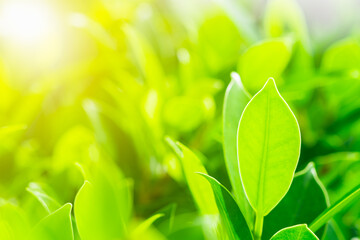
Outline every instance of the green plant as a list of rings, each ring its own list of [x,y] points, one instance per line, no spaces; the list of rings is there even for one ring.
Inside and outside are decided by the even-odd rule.
[[[82,166],[78,165],[84,176],[85,180],[83,186],[79,189],[74,202],[74,214],[72,214],[72,203],[61,204],[55,199],[47,193],[41,185],[37,183],[30,183],[27,189],[38,201],[45,212],[40,215],[44,216],[31,228],[29,228],[30,223],[26,214],[20,209],[10,202],[0,202],[0,212],[2,220],[0,226],[2,239],[11,239],[48,240],[59,239],[63,240],[86,239],[90,240],[93,239],[164,239],[162,235],[152,229],[151,225],[158,219],[162,217],[162,213],[156,214],[144,221],[132,218],[132,186],[131,181],[124,179],[121,173],[109,162],[96,163],[90,164],[86,169]],[[32,211],[38,209],[36,206],[30,206]]]
[[[359,185],[332,206],[330,207],[327,192],[317,175],[312,162],[305,169],[295,174],[300,152],[300,130],[296,119],[290,108],[277,90],[274,79],[268,79],[263,88],[250,99],[238,75],[232,73],[233,79],[230,83],[225,96],[224,117],[224,146],[229,175],[235,197],[220,183],[215,179],[207,175],[206,171],[194,153],[179,143],[177,145],[168,138],[170,144],[181,160],[187,181],[194,198],[200,209],[208,209],[207,204],[215,200],[224,230],[222,238],[258,240],[265,239],[315,239],[332,238],[327,235],[327,223],[334,215],[354,201],[359,195],[360,189]],[[208,186],[193,174],[198,171],[211,185],[214,196],[208,193]],[[233,135],[236,129],[237,135]]]
[[[342,240],[357,239],[360,234],[359,176],[360,172],[360,35],[356,0],[338,1],[324,1],[320,12],[330,11],[334,14],[318,14],[314,4],[298,4],[298,0],[251,0],[91,0],[85,1],[63,0],[45,1],[33,0],[2,0],[0,7],[0,240],[40,239],[111,240],[117,239],[130,240],[206,240],[259,239],[307,237],[325,240]],[[341,24],[341,16],[346,16],[346,26],[337,28],[335,24]],[[270,76],[276,80],[276,89],[271,79],[258,95]],[[328,16],[325,27],[317,21]]]

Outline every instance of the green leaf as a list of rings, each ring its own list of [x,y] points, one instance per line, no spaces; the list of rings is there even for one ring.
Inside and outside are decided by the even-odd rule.
[[[341,230],[337,224],[334,220],[330,220],[327,228],[326,233],[323,239],[326,240],[344,240],[346,239],[343,234]]]
[[[193,130],[199,126],[206,118],[206,102],[203,98],[188,96],[177,96],[179,97],[174,97],[168,100],[164,106],[163,115],[164,122],[171,127],[176,129],[178,131],[184,132],[188,132]]]
[[[328,207],[329,203],[328,196],[326,190],[320,181],[315,170],[313,163],[310,163],[305,169],[297,173],[288,192],[278,205],[264,218],[264,225],[263,238],[268,239],[279,230],[286,227],[304,223],[309,224],[323,211]],[[323,233],[323,231],[317,233],[320,237]]]
[[[285,228],[276,233],[270,240],[318,240],[318,237],[308,228],[306,224],[302,224],[294,226]]]
[[[326,72],[332,72],[348,70],[360,70],[360,46],[359,42],[353,39],[349,38],[350,39],[345,39],[338,42],[332,45],[324,54],[321,65],[321,69]]]
[[[237,130],[242,112],[251,98],[248,92],[244,88],[239,75],[234,72],[230,74],[232,79],[226,90],[223,109],[223,133],[224,135],[223,146],[225,158],[225,162],[235,197],[240,208],[246,219],[249,224],[253,224],[253,211],[246,197],[240,175],[237,157]]]
[[[139,236],[145,232],[155,221],[164,216],[165,215],[160,213],[152,216],[144,221],[139,225],[132,231],[132,236],[135,240],[137,236]]]
[[[205,168],[198,157],[189,149],[181,143],[172,141],[168,136],[166,140],[171,148],[172,148],[181,161],[183,168],[184,174],[191,192],[196,203],[198,207],[202,214],[217,214],[218,212],[214,196],[210,184],[202,177],[194,173],[199,172],[207,174],[207,172]]]
[[[172,203],[157,211],[157,214],[161,214],[163,217],[158,221],[156,221],[155,227],[160,231],[167,235],[172,232],[174,225],[174,221],[176,217],[176,212],[177,204],[173,203]]]
[[[251,205],[258,215],[266,216],[279,202],[286,194],[291,184],[298,161],[300,150],[300,132],[297,120],[287,104],[279,93],[273,79],[269,79],[261,91],[255,95],[245,108],[240,121],[238,132],[238,156],[241,176],[247,196]]]
[[[243,215],[239,207],[229,191],[215,179],[205,174],[199,173],[203,176],[208,180],[212,187],[220,214],[221,219],[224,225],[230,239],[234,240],[238,239],[245,240],[252,240],[253,238],[251,232]]]
[[[59,203],[53,198],[48,195],[44,190],[40,184],[32,182],[32,183],[28,184],[30,185],[25,189],[29,192],[35,196],[48,213],[51,213],[55,211],[61,207],[60,203]]]
[[[43,219],[36,225],[29,235],[29,240],[74,240],[71,218],[71,210],[72,206],[69,202]]]
[[[25,213],[17,206],[11,203],[6,201],[2,201],[0,198],[0,239],[8,240],[13,240],[24,239],[28,233],[29,229],[29,223]]]
[[[80,236],[83,240],[100,239],[110,239],[123,238],[127,233],[127,224],[131,215],[132,203],[132,182],[125,179],[115,166],[103,161],[99,164],[94,165],[90,170],[86,169],[84,170],[86,178],[85,182],[79,191],[75,199],[74,210],[77,226]]]
[[[244,40],[237,27],[231,19],[226,15],[220,12],[207,17],[202,23],[198,31],[198,44],[203,60],[201,61],[205,63],[210,72],[216,73],[222,70],[234,65],[236,62]]]
[[[251,94],[255,94],[264,84],[266,80],[270,77],[274,78],[279,79],[282,73],[285,69],[289,62],[292,52],[292,39],[287,37],[285,38],[281,38],[266,40],[258,43],[250,47],[240,58],[238,66],[238,71],[242,79],[243,83],[245,87]]]
[[[61,136],[54,148],[53,161],[54,168],[58,171],[70,166],[72,168],[74,163],[78,162],[81,163],[85,163],[88,161],[97,161],[100,154],[96,142],[95,137],[93,132],[84,126],[79,125],[70,129]]]
[[[7,222],[0,220],[0,239],[5,240],[14,240],[18,238],[14,238],[13,235],[11,228],[11,227]]]
[[[310,225],[310,229],[315,232],[321,227],[325,224],[334,216],[345,208],[352,204],[353,203],[360,198],[360,183],[359,185],[355,187],[352,191],[348,192],[344,197],[337,201],[337,202],[327,209],[314,220]]]
[[[218,210],[211,186],[204,178],[194,173],[199,172],[207,174],[206,170],[199,158],[189,149],[180,143],[172,141],[171,139],[167,137],[166,140],[171,148],[172,148],[180,160],[182,165],[183,171],[188,185],[195,202],[203,218],[202,225],[204,233],[207,239],[212,239],[216,236],[217,230],[217,219],[213,218],[219,214]]]

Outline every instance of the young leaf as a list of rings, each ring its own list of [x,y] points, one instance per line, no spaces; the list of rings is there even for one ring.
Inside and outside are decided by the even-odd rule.
[[[297,164],[300,152],[300,133],[298,124],[296,119],[289,107],[279,93],[273,79],[269,79],[263,88],[252,99],[245,108],[241,118],[238,130],[238,156],[241,176],[247,196],[251,205],[258,215],[266,216],[279,202],[285,195],[289,188],[292,181]]]
[[[36,225],[29,235],[29,240],[74,240],[71,218],[71,214],[70,216],[72,206],[69,202],[43,219]]]
[[[303,223],[310,224],[320,213],[326,209],[329,203],[327,192],[320,181],[315,170],[313,163],[310,163],[305,169],[297,173],[288,192],[280,202],[264,219],[264,225],[263,238],[268,239],[279,230],[285,227]],[[318,233],[318,237],[322,235],[323,231]]]
[[[144,221],[139,225],[132,231],[132,236],[134,239],[138,236],[139,236],[145,232],[155,221],[164,216],[164,214],[160,214],[160,213],[152,216]]]
[[[211,185],[202,177],[195,173],[199,172],[207,174],[206,170],[199,158],[189,149],[180,143],[179,142],[175,143],[170,138],[166,138],[166,140],[171,148],[172,148],[180,160],[182,165],[183,171],[188,185],[195,202],[202,216],[206,221],[202,221],[203,223],[202,227],[205,235],[207,239],[214,239],[217,232],[216,228],[217,226],[217,222],[213,216],[218,216],[218,209],[215,200],[211,187]]]
[[[241,56],[238,67],[238,71],[242,79],[243,83],[245,87],[251,94],[255,94],[264,84],[266,79],[273,77],[279,80],[282,73],[285,69],[289,62],[291,56],[292,50],[292,39],[287,37],[288,38],[280,38],[268,40],[263,41],[252,46]]]
[[[183,168],[184,173],[191,192],[198,207],[202,214],[217,214],[218,212],[214,196],[210,185],[207,181],[197,174],[194,173],[199,172],[207,174],[207,172],[200,160],[192,151],[185,146],[178,142],[174,142],[169,138],[165,138],[169,145],[174,151],[177,155],[181,161]]]
[[[110,239],[123,238],[127,233],[127,224],[131,215],[132,203],[132,183],[124,178],[120,172],[115,167],[104,161],[100,164],[94,166],[95,168],[88,172],[84,170],[86,178],[85,182],[79,191],[75,199],[74,210],[77,226],[80,236],[83,240],[100,239]]]
[[[253,224],[253,212],[246,197],[240,175],[237,157],[237,130],[242,112],[250,100],[250,96],[244,88],[239,75],[234,72],[230,74],[232,79],[228,86],[225,95],[223,111],[223,132],[224,136],[223,145],[226,165],[229,176],[235,197],[240,208],[246,219],[249,224]]]
[[[245,219],[236,202],[228,190],[221,184],[215,179],[205,174],[199,173],[208,180],[212,187],[216,201],[220,214],[221,219],[227,231],[229,239],[236,240],[252,240],[253,238],[250,230]]]
[[[327,209],[314,220],[310,225],[310,229],[315,232],[316,231],[325,224],[336,214],[354,202],[354,201],[359,200],[360,196],[360,184],[353,189],[353,190],[348,193],[329,208]]]
[[[302,224],[294,226],[285,228],[276,233],[270,240],[318,240],[318,237],[308,228],[306,224]]]

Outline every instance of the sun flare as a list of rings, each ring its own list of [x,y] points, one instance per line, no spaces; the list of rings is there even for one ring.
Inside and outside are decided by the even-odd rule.
[[[24,1],[11,1],[2,3],[0,11],[0,33],[4,39],[13,43],[31,45],[43,42],[51,33],[55,26],[55,21],[54,16],[49,6],[40,2]]]

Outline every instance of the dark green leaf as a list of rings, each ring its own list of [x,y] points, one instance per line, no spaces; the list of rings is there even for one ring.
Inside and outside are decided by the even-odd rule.
[[[227,234],[228,232],[229,239],[234,240],[238,239],[239,240],[252,240],[253,238],[251,232],[243,215],[239,207],[229,191],[215,179],[205,174],[199,173],[203,176],[208,180],[212,187],[220,214],[221,219],[225,227]]]
[[[318,177],[315,169],[313,163],[311,163],[302,171],[297,173],[288,192],[278,205],[271,211],[269,215],[265,217],[264,222],[263,239],[268,239],[279,230],[286,227],[304,223],[309,224],[323,211],[327,208],[329,200],[325,189]],[[323,231],[317,234],[321,236]]]
[[[345,238],[342,233],[341,230],[337,224],[334,220],[330,220],[327,226],[328,226],[324,237],[323,239],[326,240],[345,240]]]
[[[347,193],[344,197],[337,201],[337,202],[327,209],[321,214],[310,224],[310,228],[314,231],[316,231],[325,224],[335,215],[353,203],[360,198],[360,185],[358,185],[351,191]]]

